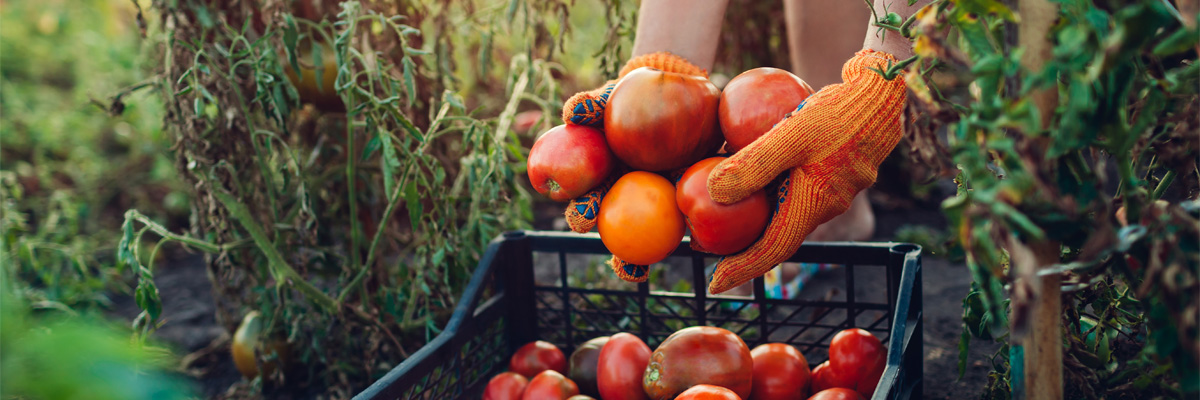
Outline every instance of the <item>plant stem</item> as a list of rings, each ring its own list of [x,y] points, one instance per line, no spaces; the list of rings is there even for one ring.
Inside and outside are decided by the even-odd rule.
[[[126,219],[132,219],[142,223],[149,229],[162,237],[188,245],[210,253],[216,253],[226,251],[244,245],[242,241],[225,244],[216,244],[187,236],[176,234],[171,232],[145,215],[136,210],[128,210],[125,215]]]
[[[309,296],[311,301],[329,312],[334,312],[337,308],[336,301],[302,278],[284,259],[257,223],[253,220],[245,206],[228,194],[217,190],[214,195],[225,207],[232,218],[239,222],[250,235],[257,246],[267,258],[271,266],[270,270],[274,278],[281,282],[290,282],[295,285],[296,289]]]
[[[1167,188],[1171,185],[1176,176],[1176,170],[1170,170],[1163,176],[1159,183],[1154,190],[1151,199],[1152,201],[1160,199],[1165,192]]]

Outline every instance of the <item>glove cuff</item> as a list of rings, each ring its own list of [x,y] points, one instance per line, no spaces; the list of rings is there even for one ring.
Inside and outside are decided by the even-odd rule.
[[[668,72],[704,77],[708,77],[707,71],[693,64],[681,57],[668,52],[658,52],[656,53],[644,54],[630,59],[625,65],[620,72],[619,77],[623,77],[633,70],[642,67],[649,67]]]

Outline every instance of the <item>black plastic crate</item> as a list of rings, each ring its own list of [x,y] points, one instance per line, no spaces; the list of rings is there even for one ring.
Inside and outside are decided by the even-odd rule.
[[[652,349],[674,331],[692,325],[720,326],[739,334],[750,348],[769,341],[794,344],[813,366],[825,361],[829,341],[836,332],[851,327],[864,328],[879,337],[889,349],[887,365],[873,399],[906,399],[922,391],[923,360],[920,246],[900,243],[806,243],[789,259],[794,262],[840,264],[845,279],[839,296],[829,297],[830,292],[804,290],[798,299],[768,298],[763,277],[753,280],[753,296],[707,295],[707,267],[718,258],[691,250],[686,238],[667,261],[650,267],[670,272],[673,279],[686,274],[687,294],[655,286],[660,282],[616,284],[613,288],[593,288],[586,282],[573,282],[571,276],[583,269],[612,274],[599,264],[610,254],[595,234],[517,231],[505,233],[490,244],[444,331],[433,340],[358,395],[354,399],[477,399],[491,377],[507,368],[508,357],[523,344],[536,340],[553,342],[569,355],[578,345],[593,337],[629,332],[641,337]],[[558,270],[542,267],[542,282],[535,282],[535,259],[539,265],[554,264]],[[823,298],[804,298],[804,294],[819,294]]]

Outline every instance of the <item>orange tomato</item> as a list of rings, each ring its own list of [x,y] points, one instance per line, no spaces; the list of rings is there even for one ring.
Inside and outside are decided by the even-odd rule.
[[[741,400],[741,398],[733,391],[723,387],[706,384],[699,384],[692,387],[678,395],[674,400]]]
[[[648,265],[664,260],[680,243],[685,231],[684,217],[676,205],[676,189],[666,178],[650,172],[634,171],[623,176],[615,182],[602,201],[597,223],[601,240],[613,255],[631,264]]]

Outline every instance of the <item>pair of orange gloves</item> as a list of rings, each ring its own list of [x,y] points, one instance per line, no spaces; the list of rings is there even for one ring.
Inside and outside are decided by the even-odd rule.
[[[715,294],[729,290],[762,275],[791,256],[817,226],[845,212],[856,194],[874,183],[879,165],[901,138],[900,118],[906,95],[906,88],[902,78],[887,80],[871,68],[883,70],[896,61],[891,54],[863,49],[843,66],[843,83],[825,87],[799,104],[796,112],[791,113],[760,138],[719,164],[709,175],[708,188],[710,196],[720,204],[734,203],[763,188],[783,173],[787,173],[777,192],[777,209],[761,238],[744,251],[720,260],[709,282],[709,292]],[[562,116],[565,123],[603,127],[604,110],[608,97],[617,81],[613,80],[596,90],[576,94],[565,103]],[[590,231],[595,226],[600,204],[607,187],[601,186],[574,200],[567,206],[566,219],[572,230],[582,233]],[[668,52],[638,56],[628,61],[620,73],[621,77],[638,67],[650,67],[666,71],[707,77],[707,72]],[[610,264],[617,275],[626,281],[640,282],[648,279],[647,266],[629,264],[614,257]]]

